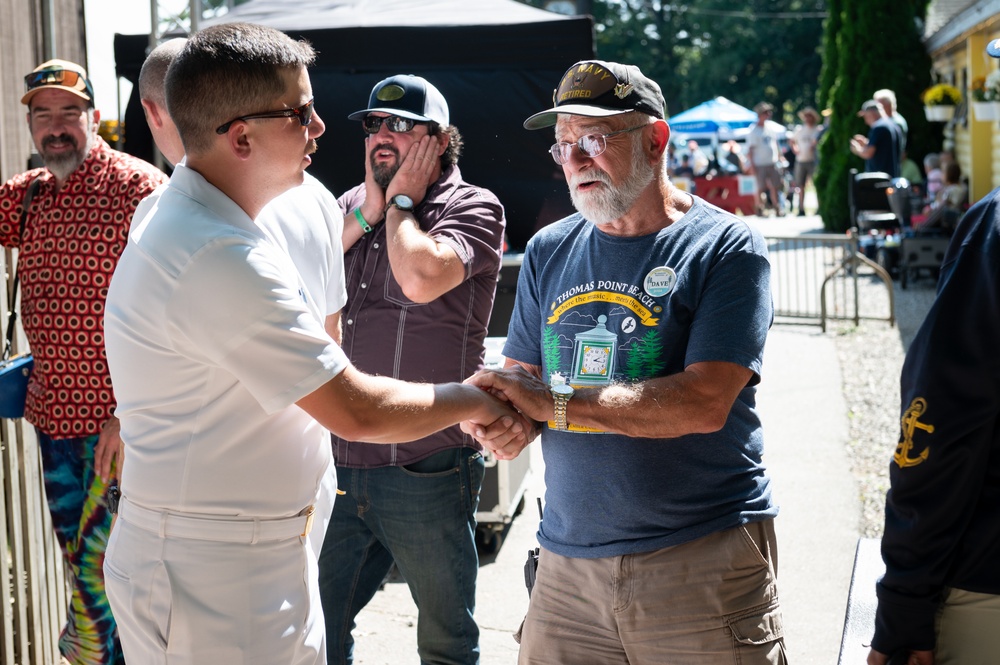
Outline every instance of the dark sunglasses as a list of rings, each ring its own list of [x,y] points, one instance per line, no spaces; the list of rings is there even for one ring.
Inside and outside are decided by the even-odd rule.
[[[364,131],[368,134],[375,134],[379,132],[383,122],[391,133],[405,133],[410,131],[418,124],[428,124],[427,122],[410,119],[392,115],[385,117],[370,115],[363,117],[362,124]]]
[[[78,84],[83,83],[83,88],[93,100],[94,94],[93,89],[88,79],[78,72],[59,68],[60,69],[48,69],[31,73],[25,76],[25,91],[29,92],[37,88],[55,85],[76,89],[80,89]]]
[[[217,134],[222,135],[226,134],[234,122],[255,119],[284,118],[297,118],[301,126],[307,126],[312,122],[314,111],[314,97],[298,108],[285,109],[241,116],[233,119],[219,126],[216,130]]]

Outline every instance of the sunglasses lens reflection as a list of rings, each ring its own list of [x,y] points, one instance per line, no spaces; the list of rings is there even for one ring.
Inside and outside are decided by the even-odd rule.
[[[59,69],[57,70],[46,70],[29,74],[25,77],[25,81],[27,90],[31,90],[38,87],[48,85],[60,85],[68,87],[75,87],[81,79],[80,73]]]
[[[416,122],[411,119],[394,116],[382,117],[370,115],[363,118],[363,128],[366,133],[371,134],[378,133],[384,121],[389,131],[395,133],[404,133],[412,130]]]

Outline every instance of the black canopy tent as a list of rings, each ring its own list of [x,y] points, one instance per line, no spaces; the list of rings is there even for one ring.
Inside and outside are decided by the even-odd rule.
[[[202,27],[221,22],[244,21],[270,26],[311,42],[318,52],[317,63],[310,71],[317,109],[328,127],[309,171],[338,194],[361,182],[364,177],[361,124],[346,119],[347,114],[365,107],[372,85],[391,74],[408,73],[424,76],[442,91],[450,106],[451,119],[465,138],[465,151],[459,163],[466,180],[494,190],[506,209],[510,247],[521,249],[536,229],[569,213],[571,208],[561,171],[546,153],[553,140],[552,131],[525,131],[521,124],[528,115],[548,107],[558,79],[571,63],[594,56],[593,29],[591,17],[568,17],[536,9],[512,0],[305,0],[291,4],[284,0],[252,0],[236,7],[222,18],[203,22]],[[148,48],[149,35],[115,35],[116,72],[134,83]],[[152,143],[135,90],[125,113],[126,151],[151,160]]]

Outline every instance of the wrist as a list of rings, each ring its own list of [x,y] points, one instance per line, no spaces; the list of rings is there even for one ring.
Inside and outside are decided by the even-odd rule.
[[[360,207],[354,210],[353,215],[355,219],[361,228],[364,234],[370,233],[372,230],[372,226],[366,219],[362,212]]]

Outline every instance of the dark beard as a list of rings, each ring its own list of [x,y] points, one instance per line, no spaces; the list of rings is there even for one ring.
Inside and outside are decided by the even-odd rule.
[[[398,171],[400,164],[400,156],[398,150],[390,146],[380,146],[371,152],[370,159],[372,169],[373,177],[376,182],[383,190],[387,189],[393,178]],[[386,166],[375,162],[374,155],[375,150],[387,150],[392,152],[396,158],[395,164],[391,166]]]

